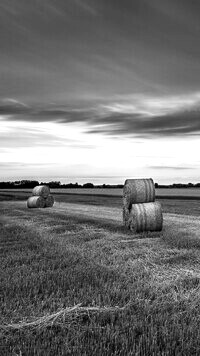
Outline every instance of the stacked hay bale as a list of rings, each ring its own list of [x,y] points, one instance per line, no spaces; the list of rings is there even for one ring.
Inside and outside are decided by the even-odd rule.
[[[136,232],[149,231],[162,231],[163,220],[161,204],[155,201],[155,187],[154,183],[152,179],[126,179],[123,190],[123,221],[125,226],[131,230]]]
[[[52,195],[50,195],[50,190],[48,186],[46,185],[41,185],[33,188],[32,195],[32,196],[28,198],[27,203],[27,207],[30,208],[39,208],[52,207],[54,203],[54,199]]]

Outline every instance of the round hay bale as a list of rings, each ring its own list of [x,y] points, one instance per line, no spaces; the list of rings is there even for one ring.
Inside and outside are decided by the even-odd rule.
[[[45,207],[52,207],[54,203],[54,199],[52,195],[49,195],[45,200]]]
[[[163,218],[161,204],[158,202],[149,202],[151,203],[137,204],[133,204],[131,208],[128,220],[126,225],[129,229],[135,231],[133,232],[152,231],[160,231],[162,230],[163,222]]]
[[[127,225],[128,223],[128,221],[130,213],[129,209],[128,209],[125,207],[123,207],[123,222],[125,226],[129,226]]]
[[[41,186],[37,186],[33,188],[32,195],[35,196],[41,196],[45,198],[50,194],[50,190],[48,186],[46,185],[39,185]]]
[[[151,202],[155,201],[155,186],[153,181],[150,177],[150,179],[127,179],[125,182],[123,189],[123,204],[125,208],[130,209],[132,204],[140,203],[144,203]]]
[[[45,206],[45,199],[41,196],[32,196],[28,198],[27,203],[27,207],[30,208],[44,208]]]

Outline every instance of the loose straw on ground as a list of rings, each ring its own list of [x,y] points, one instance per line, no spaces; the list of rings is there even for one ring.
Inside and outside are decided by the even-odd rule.
[[[107,306],[101,307],[97,306],[89,307],[82,307],[80,303],[72,307],[66,307],[55,313],[46,315],[32,321],[22,321],[18,323],[0,325],[0,333],[7,333],[13,330],[20,330],[29,328],[30,329],[44,329],[50,326],[61,325],[69,326],[79,318],[85,315],[90,316],[90,314],[94,314],[110,312],[122,311],[127,308],[130,302],[123,307],[117,307],[119,306],[111,307],[105,307]]]

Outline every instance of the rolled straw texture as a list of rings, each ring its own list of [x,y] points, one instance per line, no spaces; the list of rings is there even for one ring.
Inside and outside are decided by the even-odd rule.
[[[54,199],[52,195],[49,195],[45,200],[45,207],[52,207],[54,203]]]
[[[123,189],[123,204],[125,208],[130,209],[132,204],[140,203],[144,203],[151,202],[155,201],[155,188],[153,180],[151,178],[149,179],[127,179],[125,182]]]
[[[35,196],[41,196],[46,198],[50,193],[50,191],[49,187],[45,185],[40,185],[42,186],[37,186],[33,188],[32,195]]]
[[[163,222],[163,218],[161,204],[158,202],[149,202],[151,203],[137,204],[133,204],[131,209],[127,223],[127,227],[131,230],[136,231],[134,232],[151,231],[160,231],[162,230]]]
[[[27,207],[30,208],[44,208],[45,206],[45,199],[41,196],[32,196],[28,198],[27,203]]]
[[[124,225],[128,227],[128,222],[130,214],[129,208],[128,210],[124,205],[123,207],[123,221]]]

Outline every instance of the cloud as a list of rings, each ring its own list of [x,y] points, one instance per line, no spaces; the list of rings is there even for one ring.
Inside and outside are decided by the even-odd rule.
[[[24,107],[28,107],[26,104],[18,100],[11,98],[3,98],[2,101],[2,103],[12,104],[17,107],[21,107],[20,106]]]
[[[96,95],[127,94],[134,92],[142,93],[153,90],[158,93],[167,91],[174,92],[199,88],[200,80],[199,42],[198,17],[200,6],[197,1],[190,2],[182,0],[181,5],[179,0],[154,0],[150,1],[144,0],[127,1],[105,0],[45,0],[41,1],[29,0],[12,1],[5,0],[0,2],[0,10],[1,30],[0,34],[1,48],[0,68],[1,80],[0,94],[8,97],[20,95],[21,100],[29,99],[35,101],[42,99],[47,102],[62,97],[70,100],[71,96],[81,98],[87,93]]]
[[[93,133],[103,133],[107,135],[117,135],[136,136],[142,138],[176,137],[186,135],[195,135],[200,134],[200,111],[191,111],[187,112],[171,113],[163,116],[143,117],[129,114],[113,115],[109,116],[106,121],[105,117],[101,126],[88,130]]]
[[[84,0],[72,0],[73,3],[75,3],[75,5],[80,7],[83,11],[85,11],[91,15],[95,16],[97,15],[97,11],[94,6],[93,6],[94,4],[94,0],[92,5],[92,2],[91,0],[90,3],[91,3],[90,5],[88,1]]]
[[[159,170],[166,170],[164,169],[169,170],[188,170],[195,169],[198,167],[184,166],[163,166],[156,165],[152,166],[149,166],[149,168]]]
[[[30,163],[14,162],[0,162],[0,167],[3,168],[12,168],[13,170],[13,167],[21,167],[34,166],[38,167],[36,166],[49,166],[49,162],[48,164],[42,163]]]
[[[98,133],[111,136],[121,136],[145,138],[174,137],[179,137],[185,135],[195,136],[200,134],[200,93],[196,92],[187,95],[156,97],[140,95],[130,96],[125,99],[124,97],[118,98],[118,101],[111,100],[110,102],[82,107],[76,107],[52,104],[48,106],[37,106],[31,107],[14,99],[2,100],[0,104],[0,114],[9,121],[22,121],[34,123],[47,122],[53,122],[65,125],[72,123],[84,124],[82,128],[85,132],[92,134]]]

